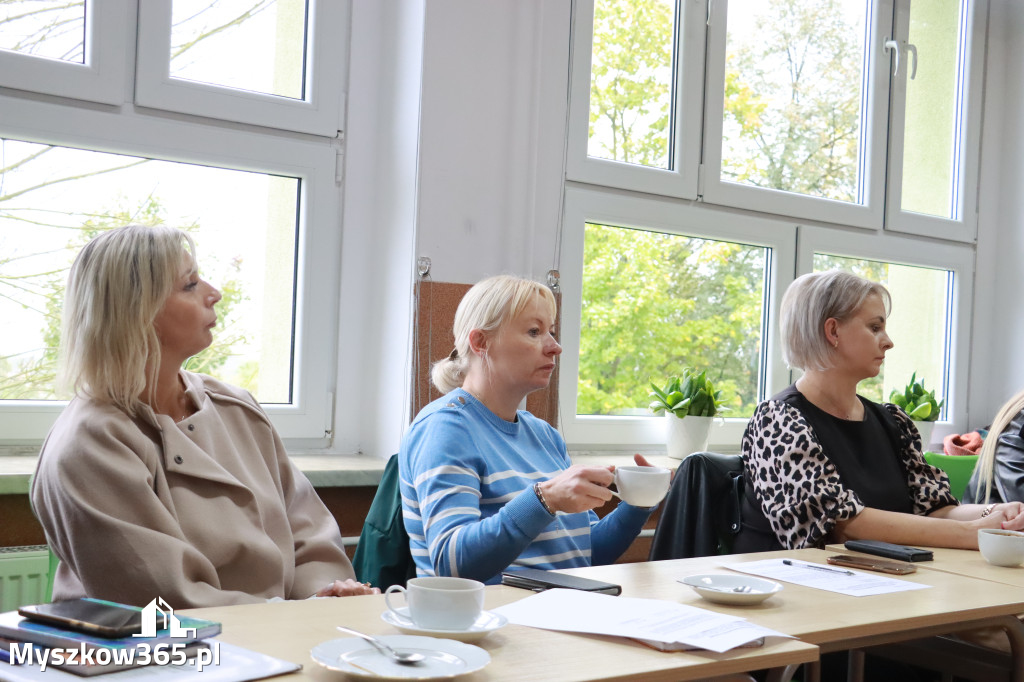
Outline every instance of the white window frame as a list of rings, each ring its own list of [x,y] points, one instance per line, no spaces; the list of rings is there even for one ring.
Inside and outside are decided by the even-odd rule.
[[[329,141],[317,138],[304,139],[203,125],[194,122],[58,106],[28,99],[0,96],[0,108],[5,112],[0,136],[34,142],[301,178],[301,187],[297,258],[296,306],[292,403],[287,405],[263,405],[281,436],[293,447],[328,447],[330,441],[338,327],[338,294],[340,287],[341,231],[338,227],[340,190],[335,183],[337,154]],[[6,401],[0,412],[0,433],[5,444],[39,443],[66,403],[55,401]]]
[[[582,280],[585,224],[589,222],[769,247],[772,251],[767,263],[765,311],[764,395],[770,395],[788,385],[790,374],[782,360],[775,315],[785,289],[794,278],[796,229],[792,223],[727,213],[685,201],[609,192],[569,185],[566,190],[563,226],[563,283],[561,323],[563,352],[560,358],[559,389],[562,434],[572,450],[619,450],[623,444],[648,449],[664,448],[667,436],[666,419],[654,417],[576,415],[576,400],[578,383],[582,294],[579,284]],[[709,448],[737,452],[748,420],[744,418],[714,420],[709,443]]]
[[[0,50],[0,86],[15,89],[105,104],[121,105],[126,99],[125,79],[130,21],[135,0],[104,0],[85,2],[85,31],[84,60],[82,64],[4,50]]]
[[[893,234],[868,235],[847,231],[801,225],[799,229],[799,242],[797,258],[798,273],[813,272],[813,257],[815,253],[826,253],[846,257],[912,266],[921,266],[951,271],[953,275],[953,288],[949,324],[949,372],[946,390],[946,420],[938,422],[933,440],[949,433],[961,433],[967,430],[967,406],[975,259],[974,250],[968,246],[915,239]],[[892,339],[896,344],[907,343],[911,340]]]
[[[891,0],[876,0],[871,6],[869,37],[865,48],[868,53],[862,121],[864,125],[860,164],[863,181],[863,204],[851,203],[744,185],[721,180],[722,146],[728,0],[712,2],[708,30],[708,57],[706,89],[704,168],[702,175],[702,197],[705,202],[801,219],[834,223],[881,231],[884,217],[885,187],[884,160],[886,156],[886,146],[890,59],[884,50],[885,36],[889,36],[893,13]]]
[[[958,217],[951,219],[903,211],[898,201],[887,202],[886,229],[898,232],[972,243],[977,240],[978,190],[980,169],[981,126],[984,72],[985,21],[988,11],[988,0],[964,0],[966,10],[963,55],[969,66],[963,76],[960,106],[961,116],[959,147],[957,153],[961,162],[955,191],[958,198]],[[902,181],[907,81],[910,64],[908,48],[911,2],[907,0],[897,3],[893,34],[899,45],[901,65],[892,85],[890,128],[888,197],[902,197]]]
[[[705,0],[679,0],[676,21],[676,47],[674,61],[672,134],[674,169],[668,170],[588,156],[589,115],[595,0],[578,0],[575,4],[571,54],[572,58],[566,176],[571,180],[695,200],[698,193],[698,168],[700,156],[701,97],[678,97],[676,93],[700,93],[703,87],[704,51],[706,10]]]
[[[308,0],[309,29],[307,38],[305,99],[301,100],[175,78],[169,76],[172,9],[172,0],[142,0],[139,5],[137,66],[136,71],[135,103],[143,106],[231,121],[333,137],[343,128],[344,99],[342,85],[348,62],[348,20],[351,5],[345,0]]]

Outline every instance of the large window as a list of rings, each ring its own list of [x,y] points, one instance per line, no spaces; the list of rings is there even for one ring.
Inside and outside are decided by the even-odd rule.
[[[575,7],[566,173],[568,188],[562,235],[574,256],[561,270],[581,284],[580,306],[568,292],[563,325],[562,416],[570,442],[580,445],[651,443],[656,427],[644,426],[647,384],[691,366],[706,369],[725,387],[733,408],[716,436],[727,447],[738,447],[738,429],[756,404],[794,379],[776,351],[778,297],[793,277],[817,268],[844,267],[886,283],[894,294],[892,326],[896,345],[880,378],[863,386],[866,396],[881,400],[915,372],[948,401],[942,419],[952,422],[965,417],[963,360],[976,220],[980,88],[986,3],[955,0],[925,3],[902,0],[580,0]]]
[[[165,223],[190,231],[196,241],[202,275],[223,291],[213,345],[185,366],[247,388],[264,404],[282,435],[297,447],[330,445],[337,344],[340,250],[337,131],[343,130],[341,109],[347,4],[292,0],[251,0],[224,2],[146,0],[133,9],[127,2],[51,3],[22,0],[4,3],[0,18],[0,82],[12,89],[0,95],[0,354],[0,432],[5,443],[38,442],[63,405],[53,383],[63,287],[70,261],[89,237],[117,225]],[[118,106],[83,105],[83,86],[103,82],[115,91],[105,98]],[[139,23],[110,32],[136,9]],[[126,91],[125,72],[136,69],[135,91]],[[261,125],[223,125],[209,116]],[[138,63],[125,60],[138,39]],[[332,69],[319,69],[326,55],[335,55]],[[44,91],[48,98],[23,95],[19,90]],[[175,104],[164,108],[160,99],[170,92]],[[21,83],[24,73],[45,77]],[[319,135],[294,135],[295,129]]]

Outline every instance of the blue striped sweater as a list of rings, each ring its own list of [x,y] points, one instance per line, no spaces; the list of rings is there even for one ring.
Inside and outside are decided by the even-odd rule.
[[[549,515],[532,490],[533,483],[551,478],[571,466],[564,441],[555,429],[527,412],[519,410],[516,422],[504,421],[463,389],[457,389],[426,406],[417,416],[403,440],[399,455],[403,515],[418,575],[451,575],[498,583],[501,571],[514,567],[567,568],[611,563],[622,554],[642,527],[651,511],[623,504],[600,521],[594,512]]]

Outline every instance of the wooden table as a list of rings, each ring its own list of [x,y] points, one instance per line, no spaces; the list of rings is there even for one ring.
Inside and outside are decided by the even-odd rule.
[[[920,546],[933,552],[933,561],[913,562],[924,582],[935,573],[944,573],[1006,585],[1024,588],[1024,568],[995,566],[988,563],[978,550],[939,548]],[[914,655],[918,656],[934,665],[941,657],[974,659],[960,670],[978,672],[983,665],[990,666],[995,672],[1000,672],[1003,664],[999,659],[999,655],[970,644],[944,639],[939,642],[924,643]],[[1014,659],[1011,665],[1016,680],[1024,679],[1024,627],[1006,629]],[[989,635],[975,633],[967,637],[968,641],[994,647],[1001,646]],[[854,555],[873,556],[847,549],[841,543],[826,546],[827,554],[844,553]]]
[[[688,680],[704,679],[767,668],[781,668],[818,661],[818,647],[804,642],[774,638],[761,648],[742,648],[721,654],[709,652],[660,652],[623,638],[563,633],[509,625],[475,643],[490,653],[493,661],[480,672],[457,678],[461,681],[582,680]],[[221,640],[304,665],[304,670],[279,679],[312,679],[336,682],[345,676],[325,669],[311,660],[310,649],[320,642],[345,636],[334,629],[342,623],[370,634],[400,634],[379,617],[386,607],[381,596],[363,596],[338,599],[323,599],[188,610],[182,613],[219,621],[224,625]],[[485,593],[485,608],[491,609],[533,594],[521,589],[502,586],[487,586]],[[675,599],[676,588],[668,584],[665,598]]]
[[[786,583],[784,591],[757,606],[733,607],[711,604],[703,600],[690,588],[676,581],[680,578],[693,574],[729,572],[720,567],[725,563],[741,563],[772,558],[790,557],[822,564],[835,551],[808,549],[751,554],[615,565],[572,570],[568,572],[623,585],[623,596],[669,599],[744,617],[753,622],[818,645],[823,653],[898,642],[981,627],[1001,627],[1024,642],[1024,626],[1013,616],[1024,611],[1024,587],[985,580],[962,573],[936,570],[922,571],[906,576],[887,576],[933,586],[927,589],[865,597],[853,597]],[[1014,680],[1024,680],[1024,665],[1017,665]],[[1015,651],[1018,661],[1024,660],[1022,648]]]

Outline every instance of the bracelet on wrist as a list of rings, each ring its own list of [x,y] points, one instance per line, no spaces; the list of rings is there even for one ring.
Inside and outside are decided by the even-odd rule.
[[[984,509],[981,515],[981,518],[984,518],[991,514],[997,505],[997,503],[991,503]]]
[[[535,483],[533,487],[534,492],[537,498],[547,513],[553,516],[555,515],[555,513],[548,504],[545,499],[539,483]]]

